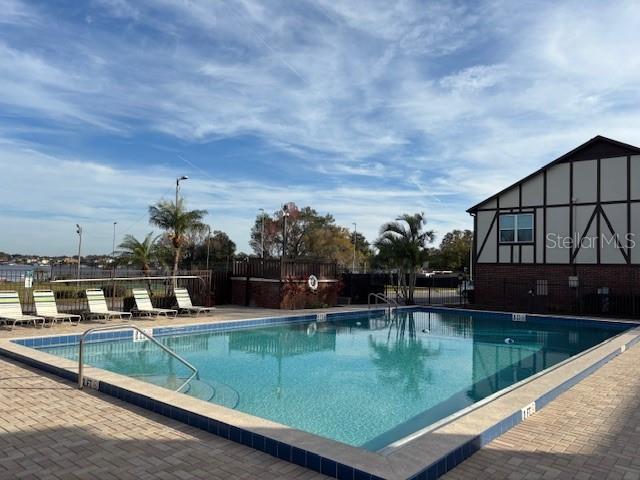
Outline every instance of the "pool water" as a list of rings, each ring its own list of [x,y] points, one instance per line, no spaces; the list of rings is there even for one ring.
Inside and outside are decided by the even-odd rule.
[[[362,314],[324,322],[298,322],[274,326],[161,337],[157,338],[197,367],[200,374],[185,393],[292,427],[370,450],[377,450],[513,384],[581,352],[619,333],[625,327],[610,325],[601,327],[591,323],[578,326],[576,321],[515,322],[503,316],[454,312],[408,311],[389,318],[384,314]],[[175,389],[190,373],[185,367],[151,343],[118,340],[87,344],[85,354],[87,364]],[[77,345],[40,348],[52,354],[77,360]]]

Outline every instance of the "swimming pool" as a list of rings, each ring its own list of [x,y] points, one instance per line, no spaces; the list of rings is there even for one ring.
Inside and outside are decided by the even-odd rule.
[[[376,451],[541,371],[553,366],[610,338],[632,326],[618,323],[572,321],[559,319],[528,317],[526,322],[513,321],[510,315],[475,312],[415,309],[402,311],[390,317],[381,311],[329,316],[326,321],[317,321],[307,317],[275,325],[256,325],[178,334],[171,328],[154,328],[154,336],[198,368],[199,376],[185,393],[204,400],[350,445]],[[105,338],[85,346],[86,364],[173,389],[189,374],[185,368],[150,342]],[[70,359],[77,359],[77,344],[35,347],[45,352]]]

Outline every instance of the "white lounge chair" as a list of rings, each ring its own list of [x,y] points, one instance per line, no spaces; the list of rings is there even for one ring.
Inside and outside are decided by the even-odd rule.
[[[44,325],[45,320],[43,317],[23,314],[19,298],[18,292],[14,291],[0,291],[0,323],[11,324],[10,329],[13,329],[17,323],[33,323],[36,327],[39,320],[41,322],[41,326]]]
[[[180,313],[195,313],[197,317],[197,315],[201,313],[209,313],[216,309],[215,307],[193,306],[188,290],[185,288],[175,288],[174,291],[178,309]]]
[[[88,302],[89,310],[87,318],[108,319],[117,318],[122,319],[127,318],[131,318],[132,314],[129,312],[124,312],[109,310],[102,289],[87,289],[85,293]]]
[[[56,302],[54,292],[50,290],[34,290],[33,295],[37,315],[42,317],[51,322],[51,324],[56,323],[59,319],[62,323],[67,319],[71,325],[75,320],[75,326],[81,321],[81,316],[76,314],[62,313],[58,311]]]
[[[142,316],[153,316],[157,318],[162,315],[169,317],[176,317],[179,311],[172,309],[154,308],[146,289],[132,289],[136,306],[135,311],[136,314]]]

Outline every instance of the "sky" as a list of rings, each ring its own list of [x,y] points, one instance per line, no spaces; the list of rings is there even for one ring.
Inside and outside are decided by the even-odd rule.
[[[142,236],[153,229],[148,223],[148,205],[173,196],[176,176],[189,175],[181,190],[191,208],[207,209],[211,229],[226,231],[242,251],[248,251],[249,231],[260,207],[271,213],[287,201],[333,214],[338,224],[357,229],[374,241],[380,225],[403,213],[424,212],[439,241],[448,230],[473,226],[466,209],[598,134],[640,146],[640,55],[640,1],[386,1],[129,0],[45,1],[0,0],[0,251],[53,255],[71,254],[77,249],[76,223],[83,225],[85,254],[110,253],[115,220],[118,240],[126,233]]]

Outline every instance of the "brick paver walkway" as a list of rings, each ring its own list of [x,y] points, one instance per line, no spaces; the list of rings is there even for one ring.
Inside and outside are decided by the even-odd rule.
[[[122,480],[173,479],[179,480],[202,479],[222,480],[243,479],[321,479],[327,477],[263,453],[154,414],[99,393],[77,390],[73,384],[0,358],[0,479],[38,479],[61,480],[88,479]]]
[[[0,358],[0,479],[177,479],[312,479],[325,477],[241,445],[217,437],[96,392],[78,390],[70,383]],[[556,479],[605,479],[640,480],[640,344],[626,352],[562,395],[544,409],[493,442],[444,477],[449,480],[507,479],[511,480]],[[19,329],[8,336],[24,335],[27,329]],[[52,331],[64,330],[70,327],[55,327]]]
[[[444,477],[449,480],[507,479],[512,480],[558,479],[595,480],[606,479],[639,480],[640,474],[640,344],[616,358],[589,377],[563,394],[542,410],[489,444]]]

